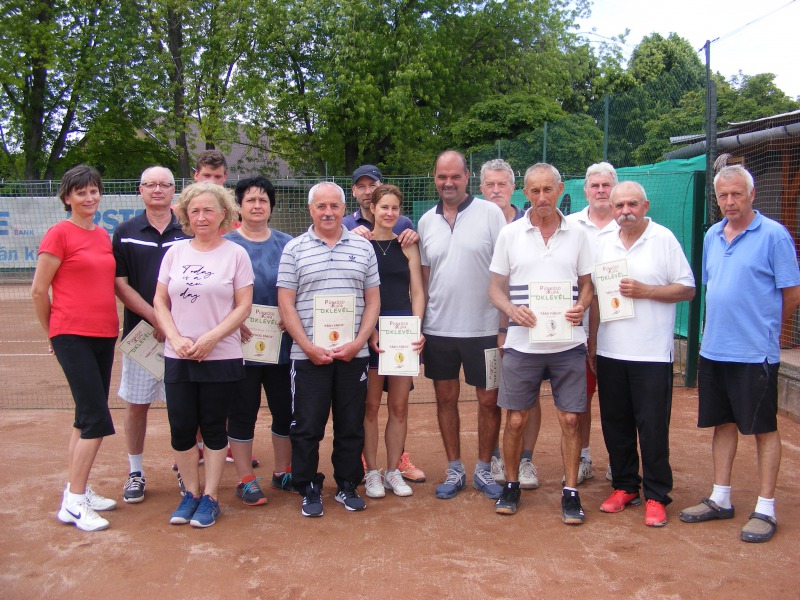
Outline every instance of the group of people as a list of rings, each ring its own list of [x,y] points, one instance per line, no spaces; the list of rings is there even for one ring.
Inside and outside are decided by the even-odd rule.
[[[238,182],[234,193],[221,186],[228,171],[222,156],[213,150],[200,157],[195,178],[171,209],[175,182],[168,169],[153,166],[142,174],[140,189],[146,212],[117,228],[113,241],[92,222],[103,188],[98,173],[86,166],[67,171],[58,194],[71,216],[49,230],[42,242],[32,292],[37,314],[70,385],[77,409],[69,450],[69,476],[58,518],[88,531],[109,526],[96,512],[113,509],[116,503],[93,492],[86,481],[103,437],[115,433],[107,404],[117,327],[114,290],[125,306],[124,335],[145,319],[165,346],[164,384],[125,356],[119,395],[126,402],[125,427],[131,470],[122,495],[126,502],[142,502],[146,483],[142,461],[148,406],[166,398],[172,441],[184,493],[170,523],[209,527],[220,515],[218,492],[228,447],[238,475],[236,494],[247,506],[267,503],[250,461],[262,387],[272,415],[273,488],[299,491],[303,516],[323,516],[323,474],[319,470],[319,445],[332,414],[334,499],[351,512],[367,508],[357,489],[363,480],[367,497],[409,496],[426,475],[413,465],[405,448],[412,377],[377,373],[381,344],[376,328],[379,317],[418,317],[422,332],[413,345],[435,390],[438,423],[448,463],[435,497],[450,500],[466,487],[466,469],[461,459],[459,404],[461,373],[477,395],[478,443],[472,486],[494,501],[495,513],[515,514],[523,490],[539,487],[533,453],[541,422],[540,387],[549,378],[560,426],[563,467],[561,518],[566,525],[585,522],[577,485],[595,475],[590,452],[591,400],[597,389],[613,492],[599,508],[613,514],[645,501],[645,525],[664,527],[673,483],[669,449],[676,303],[693,299],[696,282],[678,241],[670,231],[647,217],[650,202],[641,184],[619,180],[608,162],[589,166],[584,184],[588,207],[567,217],[557,207],[565,187],[555,166],[539,162],[526,171],[522,190],[531,207],[523,212],[510,202],[515,186],[514,170],[502,159],[487,162],[480,171],[483,200],[468,193],[470,173],[464,155],[448,150],[437,156],[433,175],[439,202],[420,218],[417,229],[402,213],[403,193],[370,164],[354,171],[352,192],[359,209],[347,216],[344,189],[327,181],[308,190],[309,230],[294,239],[268,226],[276,195],[270,181],[259,177]],[[746,542],[768,541],[776,531],[774,492],[780,458],[776,413],[780,323],[800,305],[800,276],[793,241],[786,229],[753,209],[755,190],[752,175],[740,166],[723,167],[713,181],[723,220],[711,228],[705,239],[702,280],[707,287],[707,315],[701,351],[699,427],[713,427],[714,488],[711,495],[678,516],[687,523],[732,518],[730,478],[739,434],[756,436],[761,487],[756,506],[740,536]],[[244,324],[253,303],[278,307],[284,336],[277,365],[244,362],[240,344],[252,335]],[[332,346],[314,338],[315,301],[317,297],[353,297],[353,338]],[[603,264],[625,265],[614,301],[625,300],[633,308],[626,318],[601,320],[596,271]],[[565,290],[567,306],[555,324],[531,298],[533,284]],[[383,392],[387,391],[386,470],[378,464],[378,413]],[[499,386],[486,379],[490,353],[500,354]],[[744,311],[750,300],[735,292],[744,284],[758,294],[759,311]],[[501,409],[507,410],[500,453]],[[198,464],[206,463],[202,487]]]

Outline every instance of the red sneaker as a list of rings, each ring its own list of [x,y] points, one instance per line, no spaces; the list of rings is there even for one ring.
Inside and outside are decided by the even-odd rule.
[[[623,490],[617,489],[600,505],[600,511],[608,513],[617,513],[622,511],[628,506],[640,506],[641,500],[638,493],[629,493]]]
[[[664,527],[667,523],[667,517],[665,509],[665,505],[655,500],[647,499],[645,511],[645,525],[653,527]]]

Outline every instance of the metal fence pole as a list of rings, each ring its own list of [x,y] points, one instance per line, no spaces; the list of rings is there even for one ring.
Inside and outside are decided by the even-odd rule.
[[[696,290],[695,296],[689,305],[689,311],[687,329],[687,342],[684,379],[685,387],[696,387],[699,356],[702,310],[704,303],[704,296],[702,288],[702,265],[703,243],[706,219],[706,173],[702,171],[696,171],[694,176],[692,221],[691,234],[691,250],[690,263],[695,278]]]

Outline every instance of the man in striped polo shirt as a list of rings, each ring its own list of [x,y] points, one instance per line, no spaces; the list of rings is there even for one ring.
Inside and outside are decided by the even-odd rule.
[[[303,497],[301,514],[310,517],[323,516],[321,490],[324,476],[317,472],[319,460],[319,443],[323,437],[329,413],[333,415],[333,447],[332,460],[337,488],[336,500],[353,512],[367,507],[355,491],[364,474],[361,458],[364,441],[363,425],[367,384],[368,354],[367,341],[376,324],[380,309],[379,280],[376,258],[371,243],[362,237],[351,233],[341,224],[345,211],[345,196],[342,188],[331,182],[321,182],[310,188],[308,203],[313,224],[307,231],[287,244],[282,254],[277,281],[279,310],[283,324],[294,341],[291,352],[292,364],[293,418],[291,429],[293,479],[295,488]],[[348,294],[355,295],[354,340],[328,350],[313,335],[315,296],[339,296]]]

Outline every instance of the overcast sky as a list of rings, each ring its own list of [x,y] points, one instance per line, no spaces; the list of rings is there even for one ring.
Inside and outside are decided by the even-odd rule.
[[[688,40],[695,49],[700,49],[707,40],[711,40],[711,68],[728,79],[741,71],[747,76],[767,72],[776,74],[775,84],[795,100],[800,94],[800,0],[658,0],[594,0],[591,17],[581,23],[581,32],[590,32],[594,29],[597,34],[608,37],[630,30],[624,52],[626,58],[644,36],[656,31],[666,37],[671,31]],[[705,65],[705,56],[701,49],[699,55]],[[596,36],[586,35],[588,40],[598,40]],[[747,24],[758,19],[757,23]]]

